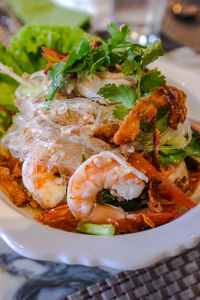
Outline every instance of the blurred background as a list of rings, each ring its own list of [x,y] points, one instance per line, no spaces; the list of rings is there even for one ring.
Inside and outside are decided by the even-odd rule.
[[[132,40],[143,45],[156,39],[159,38],[163,41],[165,50],[171,50],[180,46],[188,46],[194,49],[195,51],[200,52],[200,0],[111,0],[28,0],[0,0],[0,38],[5,44],[9,44],[9,36],[16,32],[22,24],[40,24],[63,25],[75,27],[81,27],[86,30],[107,39],[106,27],[108,23],[112,21],[116,23],[120,26],[125,23],[129,25],[131,29],[131,36]]]

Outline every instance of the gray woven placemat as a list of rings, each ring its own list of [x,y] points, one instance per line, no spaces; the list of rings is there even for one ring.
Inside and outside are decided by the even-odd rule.
[[[121,272],[116,275],[111,277],[65,298],[64,300],[85,300],[89,299],[94,300],[131,300],[135,299],[146,300],[158,300],[162,299],[181,300],[197,299],[200,300],[200,244],[194,249],[185,251],[183,254],[169,259],[166,259],[150,267],[136,271],[127,271]]]

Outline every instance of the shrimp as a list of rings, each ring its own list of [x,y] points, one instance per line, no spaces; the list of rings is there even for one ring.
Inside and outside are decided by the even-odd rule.
[[[106,204],[102,204],[97,200],[99,192],[100,192],[104,189],[109,189],[111,194],[121,199],[128,200],[136,198],[140,195],[143,190],[148,179],[144,174],[133,167],[123,159],[109,151],[105,151],[91,157],[78,168],[70,179],[69,182],[67,194],[67,203],[72,213],[78,221],[88,221],[92,223],[105,224],[111,223],[115,225],[119,222],[131,222],[131,214],[126,213],[122,208]],[[135,223],[135,214],[133,214],[133,219]]]
[[[76,88],[79,94],[82,96],[90,98],[91,97],[96,97],[98,96],[97,91],[106,84],[115,84],[118,86],[121,84],[128,85],[126,86],[131,86],[135,85],[136,81],[136,78],[132,76],[127,76],[125,75],[121,72],[107,72],[109,71],[100,72],[97,74],[93,74],[93,78],[90,76],[88,76],[88,70],[86,70],[81,72],[78,76]]]
[[[33,157],[29,157],[23,162],[22,171],[22,176],[23,184],[32,195],[34,199],[39,203],[41,207],[46,208],[51,208],[59,204],[64,200],[66,193],[66,183],[64,179],[60,175],[58,171],[53,168],[49,172],[44,160],[40,160],[38,163]]]

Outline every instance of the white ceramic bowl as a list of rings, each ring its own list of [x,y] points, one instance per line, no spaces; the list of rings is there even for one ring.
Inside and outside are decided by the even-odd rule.
[[[95,266],[95,265],[125,270],[131,270],[146,267],[156,262],[165,257],[179,254],[183,249],[195,246],[200,239],[200,207],[199,205],[177,219],[160,227],[146,231],[137,233],[108,237],[87,235],[75,233],[65,232],[44,226],[34,221],[26,211],[15,207],[4,194],[0,190],[0,237],[12,248],[20,254],[30,258],[46,260],[55,260],[71,264],[81,264],[89,266]],[[200,94],[200,86],[198,76],[191,71],[188,71],[171,64],[164,59],[156,64],[170,80],[168,81],[181,88],[188,94],[188,115],[200,120],[200,101],[198,98]]]

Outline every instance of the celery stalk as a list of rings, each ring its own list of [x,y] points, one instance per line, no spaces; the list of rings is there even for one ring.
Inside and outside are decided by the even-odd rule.
[[[76,229],[79,232],[90,234],[99,235],[110,236],[115,234],[115,227],[111,224],[107,224],[103,225],[88,223],[83,222],[79,222]]]

